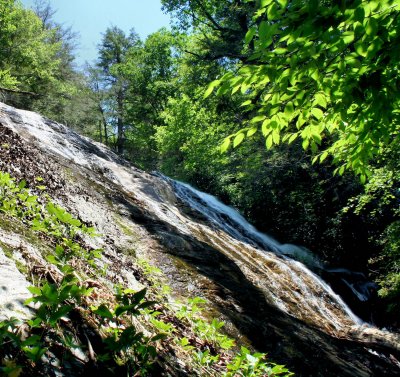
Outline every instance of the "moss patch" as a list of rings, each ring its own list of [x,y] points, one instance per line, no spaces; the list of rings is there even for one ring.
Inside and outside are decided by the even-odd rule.
[[[28,244],[32,245],[36,249],[44,256],[50,253],[52,249],[52,246],[47,244],[47,240],[36,233],[28,226],[17,219],[8,217],[0,213],[0,229],[13,234],[17,234],[19,238],[20,238]]]

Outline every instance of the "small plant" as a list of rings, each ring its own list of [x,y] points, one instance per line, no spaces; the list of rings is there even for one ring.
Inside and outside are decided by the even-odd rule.
[[[179,309],[176,314],[178,318],[185,318],[189,320],[195,319],[197,314],[201,313],[202,309],[207,302],[205,299],[198,297],[194,297],[196,298],[189,299],[187,303],[187,305],[182,305]]]
[[[195,358],[195,361],[199,363],[202,366],[210,366],[215,363],[219,361],[219,355],[211,355],[209,350],[208,349],[204,351],[199,351],[194,354]]]
[[[261,353],[256,353],[252,354],[247,348],[241,346],[241,350],[227,366],[228,371],[222,375],[225,377],[256,377],[269,376],[267,377],[281,376],[288,377],[294,375],[288,369],[281,365],[274,364],[266,361],[266,355]]]
[[[40,304],[39,308],[36,311],[34,319],[27,322],[32,327],[39,327],[43,325],[48,325],[55,328],[59,320],[70,312],[74,307],[80,303],[82,297],[90,294],[92,290],[91,288],[87,289],[79,285],[79,279],[73,274],[65,275],[60,283],[61,284],[51,284],[47,282],[40,287],[36,287],[32,286],[27,289],[34,295],[26,301],[26,305],[32,302]]]
[[[41,337],[37,335],[25,336],[19,331],[21,323],[16,318],[11,318],[11,319],[0,322],[0,344],[2,344],[2,348],[0,350],[0,360],[6,360],[5,366],[0,369],[4,373],[7,375],[13,375],[11,374],[22,370],[21,366],[17,364],[13,356],[19,358],[22,354],[29,360],[35,363],[39,361],[47,350],[44,346],[41,340]]]
[[[206,340],[225,350],[229,350],[235,345],[235,341],[219,331],[225,324],[225,323],[214,318],[210,323],[206,321],[200,319],[194,320],[194,326],[195,332],[200,335],[202,339]]]
[[[158,320],[155,318],[151,318],[150,321],[157,330],[166,335],[172,335],[172,334],[174,331],[174,327],[171,323],[167,323],[163,321],[159,320]]]
[[[0,171],[0,211],[12,217],[16,217],[30,225],[34,231],[38,231],[55,237],[59,239],[73,239],[78,232],[92,237],[97,235],[95,228],[86,226],[79,220],[75,218],[63,208],[52,202],[48,195],[44,194],[40,197],[32,194],[30,190],[26,187],[26,181],[22,180],[18,185],[15,181],[9,174]],[[35,178],[38,181],[40,177]]]
[[[185,337],[183,337],[177,341],[178,345],[180,345],[185,351],[190,352],[193,350],[194,350],[195,347],[190,344],[189,340]]]
[[[104,362],[109,361],[112,359],[119,365],[124,365],[129,373],[135,373],[139,372],[145,375],[147,370],[150,369],[153,361],[157,357],[157,352],[155,346],[156,341],[164,338],[165,334],[160,334],[150,337],[145,336],[142,332],[138,332],[134,325],[125,326],[127,316],[129,316],[132,324],[133,318],[141,315],[143,310],[148,308],[154,304],[154,302],[145,300],[146,289],[136,292],[130,289],[123,289],[117,286],[115,297],[117,304],[115,308],[111,310],[105,303],[96,308],[92,308],[93,313],[97,314],[101,318],[102,328],[106,335],[103,340],[105,345],[105,352],[99,356],[100,360]]]

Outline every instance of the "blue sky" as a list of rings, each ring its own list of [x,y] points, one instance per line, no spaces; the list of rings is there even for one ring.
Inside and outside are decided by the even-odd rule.
[[[86,61],[90,62],[97,57],[96,46],[101,42],[101,34],[110,26],[117,26],[127,32],[133,27],[143,40],[149,34],[164,26],[168,27],[169,23],[169,16],[162,13],[160,0],[50,0],[49,2],[53,9],[58,11],[54,17],[56,21],[67,26],[71,26],[74,31],[79,32],[80,36],[80,45],[77,51],[77,64],[81,65]],[[24,6],[29,8],[34,4],[34,0],[20,0]]]

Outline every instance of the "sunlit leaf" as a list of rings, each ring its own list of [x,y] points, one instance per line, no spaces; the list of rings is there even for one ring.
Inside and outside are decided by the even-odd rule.
[[[228,149],[230,145],[231,141],[230,137],[228,137],[224,139],[223,143],[222,143],[220,148],[221,152],[226,152]]]
[[[318,108],[313,108],[311,111],[311,112],[315,117],[318,121],[319,120],[323,117],[323,113],[324,114],[322,110]]]
[[[266,140],[266,145],[267,149],[270,149],[272,147],[273,143],[273,139],[272,135],[269,135]]]
[[[245,137],[245,134],[243,133],[238,133],[240,134],[236,135],[233,141],[233,146],[234,148],[241,144]]]
[[[258,128],[257,127],[254,127],[250,128],[247,132],[247,137],[251,137],[252,136],[257,132]]]

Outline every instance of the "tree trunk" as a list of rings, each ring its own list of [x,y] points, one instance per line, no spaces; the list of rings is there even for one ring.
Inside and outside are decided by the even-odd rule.
[[[107,123],[105,116],[104,111],[100,104],[98,105],[99,109],[99,110],[102,116],[103,123],[104,129],[104,133],[105,145],[109,146],[108,140]]]
[[[117,152],[121,155],[123,154],[124,150],[124,145],[125,139],[124,141],[123,109],[123,101],[124,97],[123,92],[122,90],[119,90],[117,96],[118,115],[117,118]]]
[[[100,144],[101,143],[103,142],[102,133],[102,122],[100,119],[98,123],[99,139]]]

